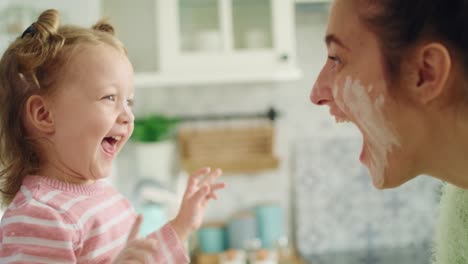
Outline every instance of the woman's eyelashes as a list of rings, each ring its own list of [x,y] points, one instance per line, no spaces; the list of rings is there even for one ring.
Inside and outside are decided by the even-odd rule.
[[[328,60],[332,62],[332,66],[331,64],[332,69],[336,69],[342,64],[342,60],[337,56],[330,56],[332,55],[328,56]]]

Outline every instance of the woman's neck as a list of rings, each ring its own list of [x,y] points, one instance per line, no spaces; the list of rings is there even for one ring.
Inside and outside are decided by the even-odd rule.
[[[468,189],[468,114],[460,109],[456,111],[452,110],[442,111],[435,113],[431,119],[429,129],[431,130],[429,134],[430,136],[427,141],[427,156],[425,160],[428,169],[427,173],[433,176],[462,188]]]

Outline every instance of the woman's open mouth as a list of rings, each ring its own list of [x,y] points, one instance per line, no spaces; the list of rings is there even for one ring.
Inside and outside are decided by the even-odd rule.
[[[359,159],[362,164],[365,164],[366,149],[364,140],[363,139],[362,148]]]
[[[337,123],[352,123],[360,130],[363,137],[362,147],[359,159],[361,163],[365,164],[366,148],[365,140],[364,139],[364,135],[362,131],[361,127],[354,122],[343,114],[338,114],[335,112],[331,114],[335,117],[336,124]]]

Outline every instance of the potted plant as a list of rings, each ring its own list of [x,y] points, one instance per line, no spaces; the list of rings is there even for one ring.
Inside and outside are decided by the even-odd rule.
[[[134,123],[135,125],[131,139],[135,147],[135,155],[138,172],[140,178],[150,178],[167,184],[174,170],[176,144],[174,139],[177,125],[180,121],[179,119],[157,114],[154,114],[143,118],[137,118]]]

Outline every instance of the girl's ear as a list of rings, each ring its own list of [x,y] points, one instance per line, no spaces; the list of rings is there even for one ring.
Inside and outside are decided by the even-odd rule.
[[[52,114],[44,97],[39,95],[33,95],[29,97],[26,103],[26,110],[25,117],[28,127],[32,128],[37,131],[46,134],[51,134],[55,132],[55,126]]]
[[[429,43],[420,48],[415,58],[415,62],[417,74],[416,81],[412,86],[412,94],[415,99],[423,104],[427,104],[438,98],[444,91],[447,87],[447,80],[448,80],[452,65],[452,61],[448,50],[444,45],[437,43]]]

